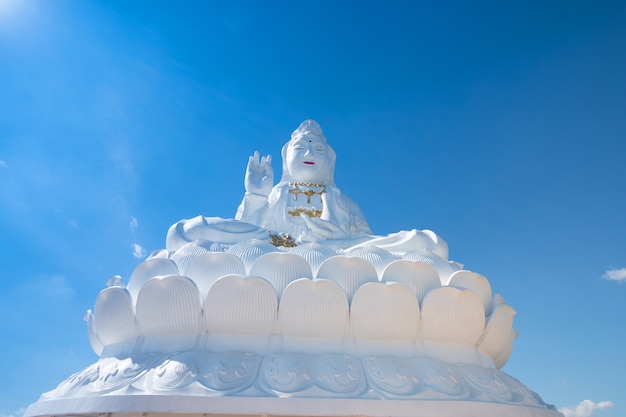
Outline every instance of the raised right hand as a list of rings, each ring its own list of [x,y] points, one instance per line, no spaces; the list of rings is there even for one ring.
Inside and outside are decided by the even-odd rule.
[[[255,151],[253,155],[249,157],[245,178],[245,186],[246,192],[266,196],[268,196],[273,186],[274,176],[271,164],[271,155],[264,156],[259,159],[259,152]]]

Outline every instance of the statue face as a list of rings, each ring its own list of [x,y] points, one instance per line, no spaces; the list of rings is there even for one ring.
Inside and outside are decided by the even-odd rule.
[[[288,146],[286,156],[286,160],[287,168],[292,178],[300,182],[305,182],[322,183],[324,179],[329,177],[329,173],[331,169],[331,159],[325,142],[321,139],[312,135],[306,135],[292,141]]]

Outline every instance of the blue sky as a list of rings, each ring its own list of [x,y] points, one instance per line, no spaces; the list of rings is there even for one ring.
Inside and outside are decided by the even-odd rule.
[[[255,150],[274,155],[274,171],[280,171],[280,148],[303,119],[312,118],[320,123],[338,156],[335,178],[340,189],[358,203],[377,235],[404,229],[433,229],[449,243],[451,258],[484,275],[518,313],[514,323],[520,334],[505,370],[560,408],[571,407],[566,417],[625,416],[626,329],[626,3],[615,1],[424,2],[236,1],[156,1],[0,0],[0,317],[0,353],[4,359],[0,390],[0,417],[17,416],[42,393],[97,359],[89,346],[82,317],[108,279],[119,273],[126,282],[144,253],[163,247],[167,228],[177,220],[198,215],[232,217],[243,194],[243,177],[248,156]]]

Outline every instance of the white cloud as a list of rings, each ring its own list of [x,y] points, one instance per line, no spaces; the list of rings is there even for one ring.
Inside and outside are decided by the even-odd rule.
[[[575,406],[564,407],[558,410],[560,412],[566,417],[592,417],[595,411],[604,409],[609,408],[613,406],[613,401],[603,401],[596,403],[590,400],[583,400],[582,402]]]
[[[53,275],[45,285],[44,289],[49,295],[61,298],[65,298],[72,297],[75,292],[68,282],[65,277],[58,275]]]
[[[623,268],[619,269],[613,269],[606,271],[602,278],[608,280],[621,282],[626,281],[626,268]]]
[[[8,168],[8,165],[6,161],[2,160],[0,160],[0,169],[4,168]],[[0,417],[2,417],[2,415],[0,415]]]
[[[133,246],[133,256],[139,259],[143,258],[147,255],[147,251],[140,245],[136,243],[134,243]]]
[[[131,216],[130,226],[131,232],[131,234],[134,234],[136,229],[138,228],[138,222],[136,218]]]

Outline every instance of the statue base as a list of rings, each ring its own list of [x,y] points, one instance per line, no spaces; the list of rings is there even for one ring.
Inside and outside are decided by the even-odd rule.
[[[150,413],[155,416],[178,414],[205,416],[391,416],[400,417],[483,416],[556,417],[561,415],[554,407],[543,402],[540,396],[509,375],[497,369],[473,364],[454,364],[428,357],[368,356],[360,357],[341,354],[314,355],[298,353],[278,353],[267,355],[239,352],[186,351],[172,354],[156,353],[124,358],[106,357],[73,375],[28,408],[23,417],[116,415],[127,416]]]
[[[355,416],[380,417],[388,416],[401,417],[468,417],[472,416],[491,417],[563,417],[560,413],[552,408],[541,408],[517,405],[470,401],[412,400],[339,399],[325,398],[295,398],[215,397],[179,396],[174,395],[158,396],[135,395],[131,396],[115,396],[109,396],[47,401],[34,404],[27,409],[24,417],[81,416],[106,415],[110,417],[135,417],[140,414],[146,417],[170,417],[183,415],[192,417],[242,416],[257,417],[281,416],[285,417],[308,416],[340,417]]]

